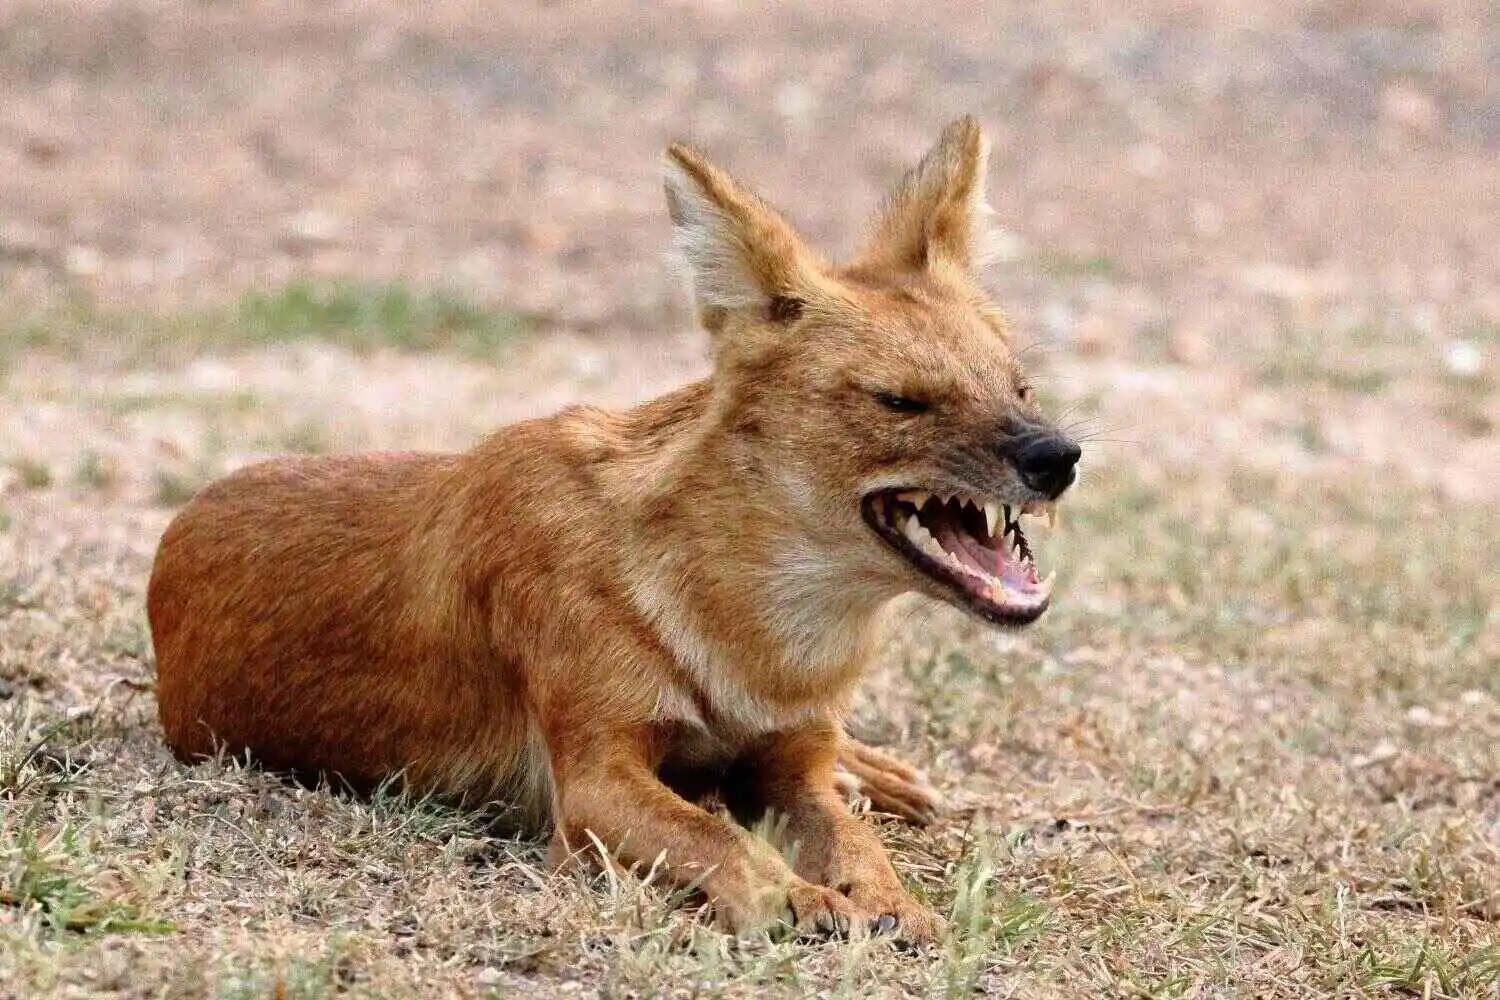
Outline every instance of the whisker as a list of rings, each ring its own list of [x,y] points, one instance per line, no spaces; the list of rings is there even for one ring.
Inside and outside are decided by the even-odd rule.
[[[1053,353],[1063,349],[1065,345],[1044,340],[1035,340],[1015,351],[1015,358],[1020,359],[1034,353]]]
[[[1060,430],[1074,430],[1088,425],[1097,418],[1092,415],[1084,415],[1073,420],[1067,421],[1058,420],[1056,424]],[[1064,412],[1059,417],[1068,416]]]
[[[1060,419],[1076,412],[1091,401],[1085,398],[1080,398],[1060,407],[1056,412],[1055,417]]]
[[[1042,391],[1045,404],[1049,406],[1078,405],[1087,405],[1097,398],[1097,394],[1091,391],[1088,383],[1062,376],[1052,376],[1044,373],[1027,373],[1027,380],[1033,388]],[[1072,400],[1066,405],[1062,400]]]
[[[1059,429],[1067,433],[1078,430],[1093,434],[1110,433],[1132,429],[1132,423],[1121,423],[1101,424],[1090,426],[1090,422],[1096,418],[1086,418],[1081,420],[1068,423],[1060,426]]]
[[[1104,431],[1095,431],[1074,436],[1075,440],[1081,442],[1109,442],[1116,443],[1143,444],[1143,439],[1126,435],[1110,434]]]
[[[1119,429],[1103,428],[1095,428],[1083,432],[1075,436],[1077,440],[1108,440],[1137,441],[1140,439],[1115,433]]]

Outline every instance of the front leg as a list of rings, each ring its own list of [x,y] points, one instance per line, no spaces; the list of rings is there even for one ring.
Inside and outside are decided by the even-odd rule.
[[[799,877],[768,844],[678,796],[655,776],[654,735],[647,729],[597,734],[551,747],[557,794],[552,860],[557,864],[577,851],[594,851],[596,841],[626,866],[662,866],[676,887],[697,886],[709,899],[720,919],[737,933],[760,932],[784,921],[804,933],[846,933],[859,915],[855,904],[843,895]]]
[[[800,729],[768,738],[753,754],[754,797],[757,803],[780,818],[779,835],[799,877],[838,890],[866,916],[874,930],[893,931],[909,941],[932,940],[943,926],[940,917],[912,897],[902,885],[877,834],[864,819],[850,814],[836,788],[835,767],[842,731],[833,720],[818,720]]]

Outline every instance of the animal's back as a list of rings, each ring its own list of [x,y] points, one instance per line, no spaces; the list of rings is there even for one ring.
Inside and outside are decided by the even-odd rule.
[[[205,489],[169,526],[158,552],[148,592],[148,611],[156,653],[160,718],[174,752],[185,760],[223,750],[250,755],[272,768],[333,776],[362,789],[403,772],[420,787],[451,793],[499,794],[526,776],[526,725],[513,672],[490,656],[480,604],[469,598],[445,549],[454,543],[445,528],[461,459],[454,456],[386,454],[343,457],[286,459],[249,467]],[[402,558],[421,548],[422,559]]]

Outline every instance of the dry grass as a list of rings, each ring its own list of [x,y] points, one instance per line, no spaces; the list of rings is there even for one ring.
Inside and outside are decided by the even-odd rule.
[[[1168,0],[949,8],[856,1],[795,5],[478,5],[462,0],[333,4],[13,1],[0,10],[0,612],[0,997],[730,996],[1500,997],[1500,390],[1498,23],[1490,2]],[[489,427],[578,400],[621,405],[701,373],[703,353],[659,256],[666,234],[655,170],[668,137],[692,136],[753,181],[829,248],[854,242],[860,214],[948,116],[975,110],[996,139],[990,199],[1015,238],[996,281],[1044,387],[1088,433],[1086,476],[1048,553],[1064,565],[1056,608],[1029,632],[993,633],[943,610],[916,606],[858,703],[859,723],[929,770],[954,807],[935,829],[883,828],[912,887],[952,917],[952,935],[923,954],[879,942],[732,941],[706,927],[699,907],[638,877],[580,883],[545,872],[540,844],[495,837],[482,817],[384,795],[365,801],[292,786],[228,759],[185,769],[160,743],[141,599],[155,542],[173,511],[206,480],[269,452],[465,446]]]
[[[29,996],[506,995],[525,989],[619,996],[875,995],[1384,996],[1486,996],[1500,985],[1500,644],[1493,509],[1453,503],[1383,475],[1330,476],[1233,464],[1209,477],[1115,451],[1095,463],[1049,550],[1064,564],[1063,600],[1036,629],[997,634],[944,611],[917,608],[859,709],[862,723],[929,767],[956,810],[931,832],[886,825],[902,873],[954,921],[953,935],[931,953],[905,953],[886,943],[732,942],[706,927],[698,907],[635,878],[580,884],[545,872],[538,843],[493,838],[480,817],[386,796],[368,802],[291,786],[230,760],[183,769],[163,749],[153,719],[151,659],[140,604],[154,538],[179,496],[150,493],[151,451],[115,451],[110,473],[19,481],[8,495],[0,577],[0,978]],[[218,453],[184,456],[203,468],[305,426],[268,383],[266,405],[218,406],[243,387],[222,386],[184,416],[173,399],[140,401],[128,372],[101,377],[68,426],[122,420],[99,401],[120,400],[130,421],[210,419]],[[461,393],[411,436],[448,443],[471,432]],[[330,365],[372,365],[344,348],[308,346]],[[533,371],[546,351],[537,344],[511,356],[518,371]],[[382,355],[410,377],[434,361]],[[307,405],[335,410],[338,385]],[[27,392],[44,399],[45,364]]]

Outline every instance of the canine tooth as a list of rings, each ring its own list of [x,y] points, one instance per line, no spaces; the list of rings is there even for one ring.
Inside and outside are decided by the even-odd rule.
[[[935,558],[941,558],[945,555],[945,551],[927,529],[913,518],[907,524],[904,533],[911,543],[924,553]]]
[[[987,529],[989,534],[992,538],[996,536],[996,527],[999,522],[1000,516],[1000,512],[999,505],[993,502],[986,502],[983,506],[986,519]]]
[[[912,504],[919,510],[924,506],[932,494],[925,490],[912,490],[903,495],[903,499]]]

